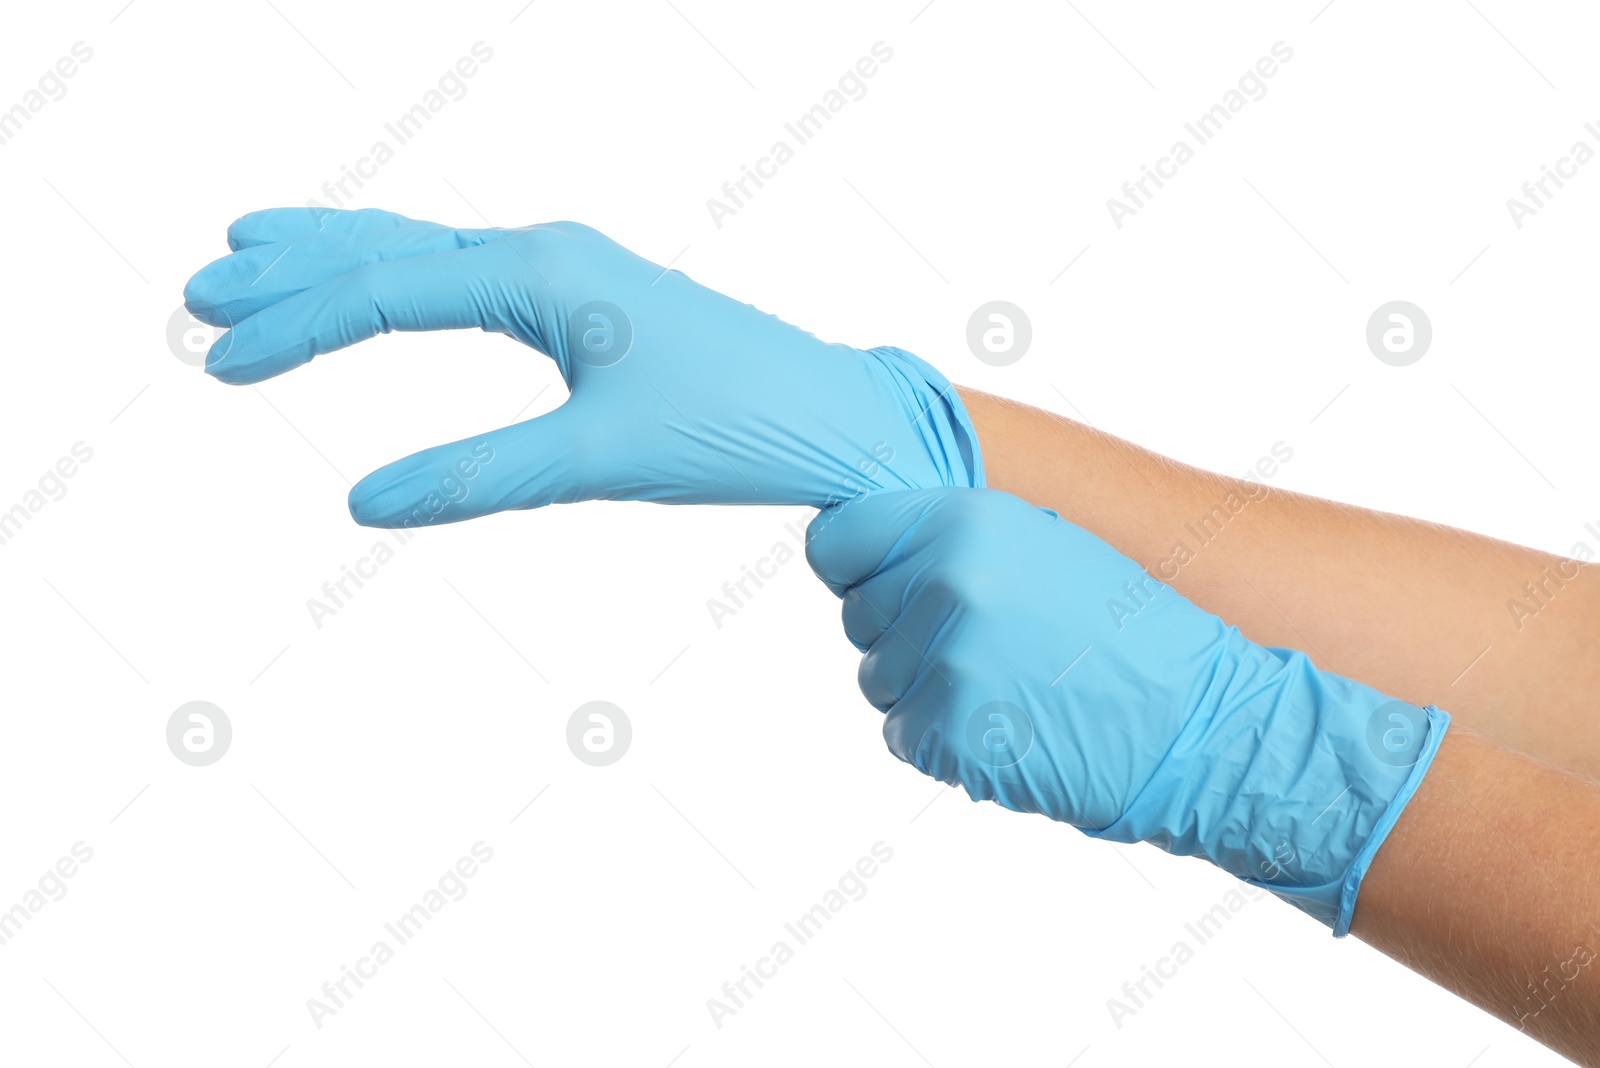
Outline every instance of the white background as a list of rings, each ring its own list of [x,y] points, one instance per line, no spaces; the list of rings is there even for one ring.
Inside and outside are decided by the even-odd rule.
[[[649,257],[837,341],[905,346],[963,382],[1080,418],[1184,461],[1240,474],[1280,440],[1295,450],[1274,484],[1569,552],[1600,511],[1592,486],[1596,164],[1517,230],[1504,203],[1600,118],[1591,10],[1502,2],[1156,5],[952,0],[759,5],[719,0],[362,4],[101,0],[7,8],[0,45],[0,107],[10,107],[78,40],[94,57],[0,152],[7,320],[0,511],[82,440],[94,456],[0,553],[6,658],[0,908],[10,907],[79,840],[94,856],[0,953],[0,1060],[71,1065],[629,1064],[1162,1065],[1177,1063],[1504,1066],[1558,1061],[1507,1027],[1275,901],[1253,902],[1120,1029],[1106,1007],[1232,885],[1205,864],[1091,842],[1065,827],[969,803],[886,754],[830,596],[796,560],[719,630],[705,605],[806,511],[590,503],[424,531],[319,630],[305,602],[385,535],[351,524],[348,483],[388,460],[555,407],[563,389],[550,362],[504,338],[464,333],[384,337],[255,388],[224,387],[173,355],[165,333],[188,275],[224,251],[223,228],[244,211],[314,198],[480,40],[494,50],[469,87],[348,202],[466,226],[581,219]],[[745,209],[716,228],[704,204],[880,40],[894,59]],[[1268,88],[1119,231],[1105,205],[1279,40],[1295,50]],[[879,840],[895,852],[855,901],[720,1030],[705,1006]],[[320,1030],[305,1006],[480,839],[494,860]],[[1367,316],[1391,299],[1413,300],[1432,317],[1434,347],[1412,367],[1382,365],[1364,345]],[[568,715],[592,698],[617,702],[633,721],[633,748],[610,768],[582,765],[564,743]],[[988,367],[966,350],[966,318],[990,299],[1012,300],[1032,317],[1033,348],[1012,367]],[[195,698],[225,709],[235,738],[220,763],[186,767],[165,746],[167,717]]]

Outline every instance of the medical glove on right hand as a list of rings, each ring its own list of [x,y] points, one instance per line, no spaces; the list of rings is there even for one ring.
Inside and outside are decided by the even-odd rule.
[[[817,575],[842,599],[845,633],[863,654],[858,680],[867,699],[886,714],[884,733],[891,752],[926,774],[1017,811],[1040,813],[1116,843],[1149,842],[1175,854],[1200,856],[1298,906],[1342,935],[1348,931],[1360,884],[1372,858],[1427,772],[1448,724],[1447,713],[1394,700],[1364,685],[1319,670],[1299,651],[1260,647],[1154,578],[1099,538],[1011,495],[989,490],[933,489],[875,494],[820,513],[810,528],[807,556]]]

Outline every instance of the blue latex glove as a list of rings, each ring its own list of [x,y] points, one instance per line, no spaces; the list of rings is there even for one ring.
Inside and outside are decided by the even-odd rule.
[[[1175,854],[1203,856],[1233,875],[1278,894],[1344,935],[1368,864],[1431,764],[1449,720],[1444,712],[1394,701],[1369,687],[1317,670],[1301,652],[1257,646],[1214,615],[1203,611],[1093,535],[1010,495],[992,491],[934,489],[869,496],[820,514],[809,529],[808,558],[815,572],[842,598],[846,635],[864,654],[858,680],[867,699],[887,714],[883,730],[891,752],[930,776],[1017,811],[1040,813],[1114,842],[1149,842]]]
[[[878,489],[984,485],[976,436],[959,397],[946,379],[923,361],[894,347],[863,350],[832,344],[633,254],[592,229],[569,221],[512,229],[455,229],[383,212],[293,208],[253,212],[229,227],[231,254],[198,271],[184,291],[188,310],[204,323],[229,328],[207,355],[206,372],[228,383],[255,383],[383,331],[477,328],[510,336],[553,358],[572,395],[550,414],[411,456],[370,474],[350,491],[350,508],[357,521],[370,526],[405,526],[461,520],[507,509],[592,499],[826,505]]]

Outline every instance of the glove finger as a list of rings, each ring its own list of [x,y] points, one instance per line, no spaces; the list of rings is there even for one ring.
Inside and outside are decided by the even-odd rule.
[[[262,209],[242,216],[228,226],[227,239],[230,249],[235,251],[257,245],[394,228],[449,228],[438,224],[413,219],[391,212],[375,209],[343,210],[307,206]]]
[[[942,681],[948,686],[947,672],[936,664],[936,640],[962,611],[962,606],[940,596],[938,590],[922,587],[911,592],[911,602],[895,616],[878,615],[881,632],[866,651],[858,671],[858,683],[863,694],[874,707],[886,713],[907,694],[923,675],[933,675],[932,684]]]
[[[207,358],[205,372],[227,383],[255,383],[285,372],[316,357],[392,330],[416,331],[475,327],[512,335],[548,353],[540,308],[563,304],[560,286],[549,282],[556,269],[539,271],[540,245],[532,231],[519,231],[513,237],[467,249],[368,264],[283,300],[246,319],[214,342]],[[540,301],[524,300],[526,286],[540,288]]]
[[[426,449],[373,471],[351,488],[348,501],[352,519],[364,526],[386,528],[426,526],[457,522],[503,511],[593,499],[596,493],[592,474],[605,466],[598,453],[608,435],[602,421],[588,417],[578,404],[571,401],[548,414],[471,438]]]
[[[842,597],[847,589],[865,581],[885,565],[901,541],[945,493],[959,492],[937,487],[933,489],[871,493],[823,510],[808,526],[806,553],[811,569],[835,594]]]
[[[297,239],[253,245],[213,261],[194,275],[184,289],[186,309],[204,324],[222,327],[233,326],[271,305],[355,269],[374,263],[467,248],[503,238],[508,231],[484,230],[453,230],[439,226],[323,236],[307,235]]]
[[[846,589],[842,595],[842,619],[846,636],[857,649],[865,653],[891,628],[906,610],[910,588],[925,569],[928,561],[916,555],[908,539],[901,543],[899,551],[879,565],[875,573]]]
[[[961,784],[952,761],[937,761],[941,766],[935,767],[934,757],[950,747],[942,744],[949,729],[946,712],[951,700],[950,684],[933,671],[925,670],[915,675],[886,714],[883,727],[883,735],[887,747],[898,759],[950,785]]]
[[[973,801],[991,801],[1014,812],[1047,814],[1051,819],[1085,827],[1081,799],[1068,798],[1051,787],[1060,773],[1049,769],[1048,758],[1032,741],[1032,716],[1018,705],[952,706],[948,689],[936,676],[923,675],[885,717],[883,735],[891,753],[933,779],[962,788]],[[964,714],[951,714],[958,706]]]

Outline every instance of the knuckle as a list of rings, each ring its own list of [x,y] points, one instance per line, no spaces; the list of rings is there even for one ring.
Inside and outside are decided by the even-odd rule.
[[[601,232],[585,224],[569,220],[561,220],[553,222],[542,224],[542,228],[572,238],[584,240],[592,240],[596,239],[607,240]]]
[[[581,266],[581,244],[567,224],[537,224],[519,231],[507,239],[518,253],[543,270],[566,273]]]
[[[1006,601],[1011,594],[1009,578],[990,562],[966,559],[954,554],[933,566],[927,575],[925,590],[940,604],[988,619],[1004,611]]]

